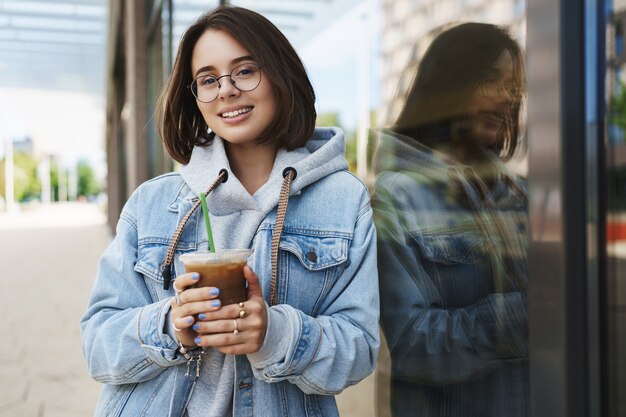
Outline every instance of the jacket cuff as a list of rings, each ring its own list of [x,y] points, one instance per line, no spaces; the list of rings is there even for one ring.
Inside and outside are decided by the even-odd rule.
[[[168,325],[171,298],[168,298],[159,302],[144,306],[139,314],[138,327],[138,336],[144,350],[149,359],[161,366],[169,366],[179,364],[184,362],[184,358],[177,351],[178,346],[175,336],[173,337],[169,334],[167,328],[172,326]]]
[[[172,323],[170,314],[171,312],[171,302],[174,297],[172,297],[166,307],[164,322],[163,331],[164,335],[165,335],[169,336],[172,340],[176,341],[177,339],[176,332]]]
[[[252,366],[259,369],[284,359],[287,353],[288,346],[284,341],[287,337],[291,338],[291,330],[288,326],[288,318],[283,311],[275,308],[271,308],[265,303],[268,319],[265,337],[263,344],[257,352],[247,355]]]
[[[264,380],[281,379],[302,373],[314,359],[319,347],[322,332],[320,324],[313,318],[288,305],[279,305],[268,308],[268,327],[263,345],[257,353],[247,355],[256,376]]]

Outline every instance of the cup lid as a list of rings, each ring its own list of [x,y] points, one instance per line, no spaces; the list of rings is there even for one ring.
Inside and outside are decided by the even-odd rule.
[[[213,263],[236,262],[246,262],[251,252],[251,249],[228,249],[212,253],[207,251],[203,252],[186,253],[179,256],[182,263],[204,263],[209,264]]]

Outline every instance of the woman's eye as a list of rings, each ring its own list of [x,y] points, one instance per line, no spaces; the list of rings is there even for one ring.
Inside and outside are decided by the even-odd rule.
[[[256,68],[252,66],[242,66],[244,67],[240,67],[235,70],[235,76],[238,77],[246,77],[251,75],[255,73],[256,72]]]
[[[206,78],[200,79],[200,83],[199,84],[203,86],[210,86],[217,82],[217,79],[214,77],[208,77]]]

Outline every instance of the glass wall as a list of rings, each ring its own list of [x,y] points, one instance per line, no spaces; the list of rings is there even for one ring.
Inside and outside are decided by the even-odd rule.
[[[381,326],[388,348],[382,352],[377,378],[378,416],[470,417],[530,416],[529,392],[527,291],[528,207],[526,149],[525,16],[525,1],[437,0],[416,2],[387,0],[383,2],[381,125],[372,136],[377,143],[373,166],[376,180],[372,195],[378,239],[381,304]]]

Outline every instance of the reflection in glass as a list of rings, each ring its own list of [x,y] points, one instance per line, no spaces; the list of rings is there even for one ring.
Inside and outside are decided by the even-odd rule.
[[[520,123],[524,89],[523,57],[519,47],[504,30],[489,24],[466,23],[444,31],[435,38],[423,58],[399,116],[390,128],[381,131],[374,168],[377,175],[373,201],[378,238],[382,325],[391,356],[390,404],[393,416],[442,416],[511,417],[528,415],[527,316],[527,194],[525,181],[511,172],[505,164],[520,147]]]

